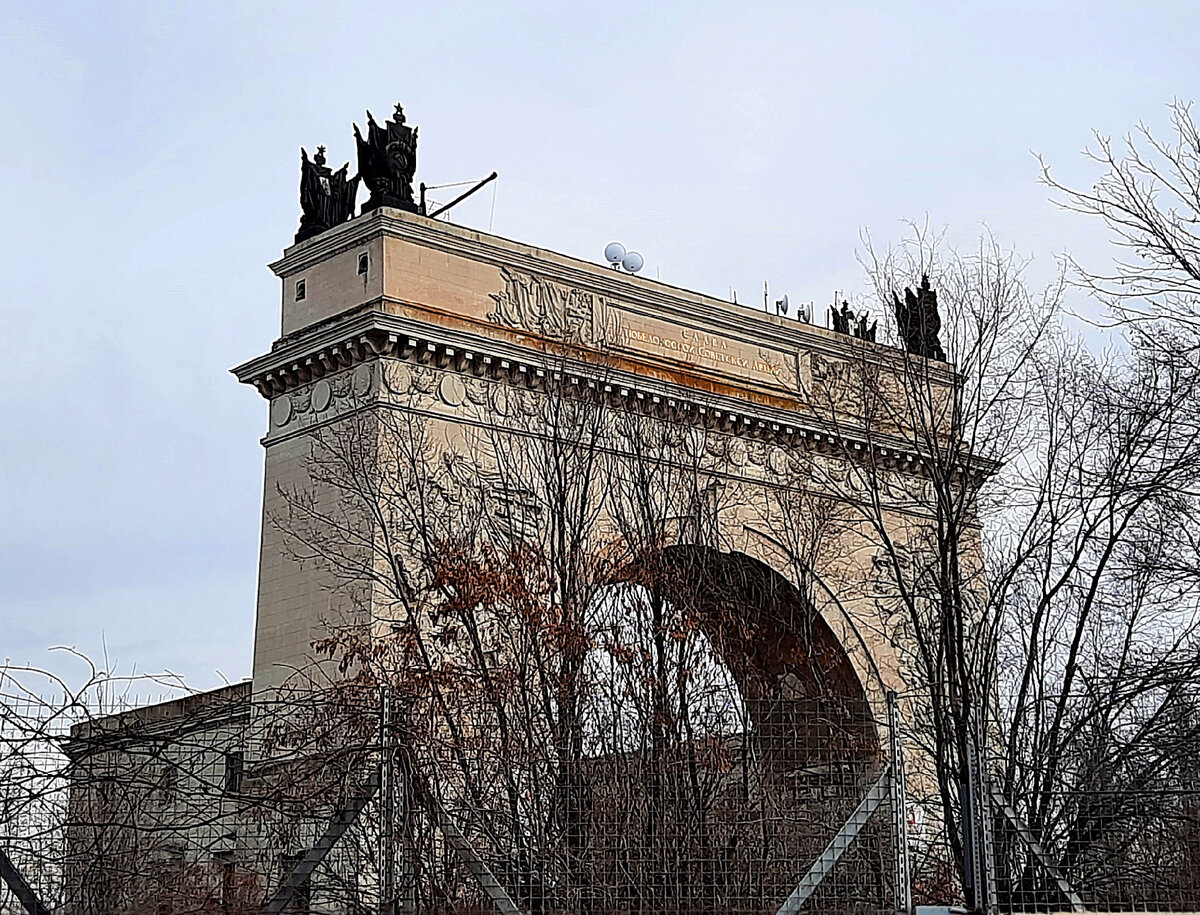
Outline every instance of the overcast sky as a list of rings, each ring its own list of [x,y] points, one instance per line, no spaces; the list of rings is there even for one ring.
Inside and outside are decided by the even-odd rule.
[[[421,133],[418,179],[433,184],[501,174],[495,189],[463,206],[456,221],[594,261],[614,238],[645,254],[647,275],[710,293],[755,300],[767,278],[774,293],[827,304],[834,289],[863,290],[855,253],[864,227],[882,244],[902,236],[904,220],[926,218],[965,244],[986,224],[998,239],[1033,259],[1031,277],[1042,283],[1064,250],[1094,261],[1110,256],[1102,229],[1049,204],[1033,153],[1041,153],[1063,180],[1086,187],[1097,174],[1080,155],[1094,130],[1120,136],[1142,120],[1166,132],[1165,102],[1197,96],[1200,3],[1001,3],[988,12],[971,3],[604,4],[413,3],[7,3],[0,4],[0,112],[6,169],[0,205],[0,299],[5,341],[0,373],[0,658],[57,664],[45,650],[62,643],[144,670],[176,669],[201,688],[250,674],[266,403],[226,370],[268,349],[279,326],[277,282],[265,267],[290,242],[298,221],[298,147],[326,144],[334,167],[353,156],[351,124],[369,106],[381,120],[399,99]]]

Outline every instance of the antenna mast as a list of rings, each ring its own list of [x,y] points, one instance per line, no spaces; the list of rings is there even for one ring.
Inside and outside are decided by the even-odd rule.
[[[429,218],[435,218],[467,198],[498,177],[498,172],[493,171],[490,175],[450,202],[427,214]],[[422,182],[420,186],[420,212],[424,215],[426,207],[425,193],[429,186]]]

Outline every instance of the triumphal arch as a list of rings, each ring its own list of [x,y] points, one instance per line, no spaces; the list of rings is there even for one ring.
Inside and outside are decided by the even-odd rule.
[[[427,720],[428,751],[412,766],[440,784],[441,810],[481,822],[477,848],[509,847],[492,888],[522,910],[605,907],[729,909],[735,897],[753,909],[805,903],[813,887],[788,890],[863,797],[886,759],[886,697],[908,685],[904,616],[887,597],[898,545],[919,543],[931,496],[906,418],[903,377],[911,356],[865,335],[826,329],[383,205],[293,245],[272,267],[282,284],[282,330],[269,352],[234,369],[270,403],[253,690],[263,707],[370,666],[399,637],[409,675],[396,700],[408,721]],[[937,400],[953,390],[953,372],[942,362],[923,360],[922,375]],[[867,846],[852,893],[877,893],[884,876],[865,874],[883,855]]]

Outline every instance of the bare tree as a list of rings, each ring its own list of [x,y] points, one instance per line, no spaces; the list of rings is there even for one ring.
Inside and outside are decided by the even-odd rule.
[[[736,557],[722,538],[724,512],[743,512],[759,485],[740,482],[730,455],[742,443],[687,416],[635,410],[608,400],[608,364],[547,356],[534,390],[497,383],[486,401],[494,416],[476,432],[393,404],[314,429],[303,482],[282,491],[282,508],[270,521],[284,531],[294,560],[320,565],[340,592],[356,595],[351,615],[316,645],[336,666],[296,672],[297,694],[316,698],[281,727],[274,748],[295,758],[325,759],[337,770],[370,768],[383,691],[404,711],[391,728],[405,758],[409,816],[402,838],[422,905],[465,905],[475,898],[457,868],[445,866],[447,843],[436,822],[442,811],[454,820],[512,897],[532,910],[669,906],[726,907],[752,899],[776,905],[862,797],[864,771],[878,765],[876,741],[812,713],[828,686],[806,666],[836,645],[831,632],[812,637],[811,577],[796,588],[771,571]],[[780,698],[788,665],[797,665],[800,696]],[[883,882],[876,862],[855,892],[878,894]]]
[[[1162,141],[1144,124],[1125,138],[1123,151],[1107,136],[1095,134],[1096,148],[1086,154],[1105,171],[1089,190],[1073,189],[1052,178],[1049,167],[1043,162],[1043,181],[1059,194],[1062,207],[1103,220],[1124,253],[1107,271],[1074,263],[1077,280],[1109,306],[1117,322],[1185,357],[1193,355],[1200,335],[1200,236],[1195,229],[1200,212],[1200,133],[1192,114],[1192,104],[1177,100],[1170,104],[1173,138]]]
[[[916,775],[936,788],[935,819],[942,824],[952,859],[962,872],[964,850],[960,825],[969,743],[975,739],[996,670],[996,649],[1003,613],[991,597],[981,521],[991,505],[1005,503],[997,471],[1028,443],[1037,354],[1044,348],[1058,301],[1057,284],[1038,297],[1029,291],[1021,276],[1023,264],[987,236],[969,255],[946,250],[938,237],[916,227],[910,240],[879,253],[868,240],[862,257],[876,309],[882,309],[886,328],[895,328],[892,313],[905,286],[936,299],[941,319],[940,340],[931,340],[929,352],[946,356],[900,355],[855,339],[852,357],[839,360],[815,357],[801,394],[832,422],[818,449],[838,459],[814,460],[813,482],[841,504],[841,523],[858,551],[871,554],[860,575],[877,611],[876,638],[898,650],[913,726],[910,739],[924,750],[926,763],[917,760]]]
[[[1014,834],[1001,830],[1001,891],[1010,898],[1062,904],[1045,865],[1091,881],[1098,899],[1123,880],[1125,893],[1159,893],[1171,882],[1143,880],[1132,890],[1133,861],[1151,858],[1146,846],[1116,841],[1132,825],[1155,823],[1160,841],[1179,806],[1162,792],[1152,812],[1147,791],[1177,787],[1196,759],[1197,604],[1195,600],[1196,374],[1178,347],[1148,333],[1147,324],[1129,325],[1128,354],[1094,358],[1060,324],[1062,281],[1037,298],[1022,281],[1023,264],[988,238],[969,256],[943,250],[938,239],[918,230],[910,242],[879,255],[868,244],[865,261],[877,306],[898,303],[899,289],[931,279],[942,313],[942,343],[948,363],[912,355],[893,362],[865,344],[848,366],[813,369],[810,391],[839,422],[824,446],[848,459],[839,465],[815,464],[874,548],[872,572],[881,630],[904,654],[913,743],[924,748],[945,837],[971,902],[960,824],[970,742],[994,739],[1003,747],[994,763],[1002,790],[1053,858],[1037,862]]]
[[[1030,441],[1015,457],[1005,492],[1015,511],[996,513],[992,598],[1003,611],[997,699],[1004,745],[1003,788],[1040,836],[1061,869],[1085,884],[1099,902],[1179,905],[1195,899],[1195,841],[1183,841],[1197,819],[1194,777],[1200,752],[1196,718],[1200,607],[1197,602],[1196,503],[1197,458],[1196,275],[1197,133],[1187,105],[1172,106],[1176,142],[1163,143],[1141,126],[1141,144],[1128,137],[1123,157],[1105,137],[1092,157],[1106,170],[1090,191],[1073,191],[1044,176],[1069,208],[1104,219],[1129,255],[1102,273],[1073,264],[1076,282],[1106,303],[1126,352],[1098,359],[1060,333],[1038,359]],[[1008,860],[1007,889],[1016,897],[1047,896],[1044,862]],[[1000,852],[1020,857],[1011,843]]]
[[[0,765],[4,772],[4,803],[0,811],[0,849],[43,907],[79,913],[150,913],[167,904],[178,912],[241,912],[256,909],[260,886],[235,854],[225,854],[225,834],[240,819],[240,803],[228,790],[224,751],[241,737],[236,721],[248,708],[245,691],[236,686],[196,696],[174,675],[116,675],[71,651],[85,671],[79,679],[33,667],[7,665],[0,673]],[[188,726],[167,734],[155,729],[155,715],[137,707],[137,692],[156,691],[174,697],[155,709],[188,705]],[[0,905],[16,904],[11,887],[0,885]]]

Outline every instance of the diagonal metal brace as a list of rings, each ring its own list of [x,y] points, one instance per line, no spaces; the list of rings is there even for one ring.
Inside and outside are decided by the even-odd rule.
[[[520,909],[492,873],[485,862],[463,834],[456,823],[422,778],[415,781],[416,793],[427,808],[447,842],[464,863],[501,915],[523,915]]]
[[[368,778],[336,813],[323,833],[314,845],[286,876],[274,895],[263,909],[264,913],[282,913],[308,879],[354,822],[380,787],[380,772],[375,768]]]
[[[359,789],[335,815],[320,838],[284,879],[275,894],[265,906],[262,912],[277,915],[284,910],[380,788],[381,778],[380,769],[375,769]],[[450,846],[462,860],[501,915],[524,915],[519,908],[497,880],[422,778],[414,778],[414,791],[427,808]],[[45,910],[31,910],[32,915],[43,915]]]
[[[49,909],[44,906],[26,880],[21,872],[11,860],[4,850],[0,847],[0,876],[9,887],[25,909],[29,915],[49,915]]]
[[[890,767],[885,769],[849,818],[801,880],[799,884],[779,909],[776,915],[795,915],[853,842],[863,827],[888,795],[892,771]]]
[[[1073,889],[1066,877],[1053,862],[1032,831],[1008,802],[1001,790],[996,786],[992,786],[992,799],[1002,812],[1025,844],[1046,870],[1070,904],[1073,911],[1080,912],[1087,911],[1085,904]]]

